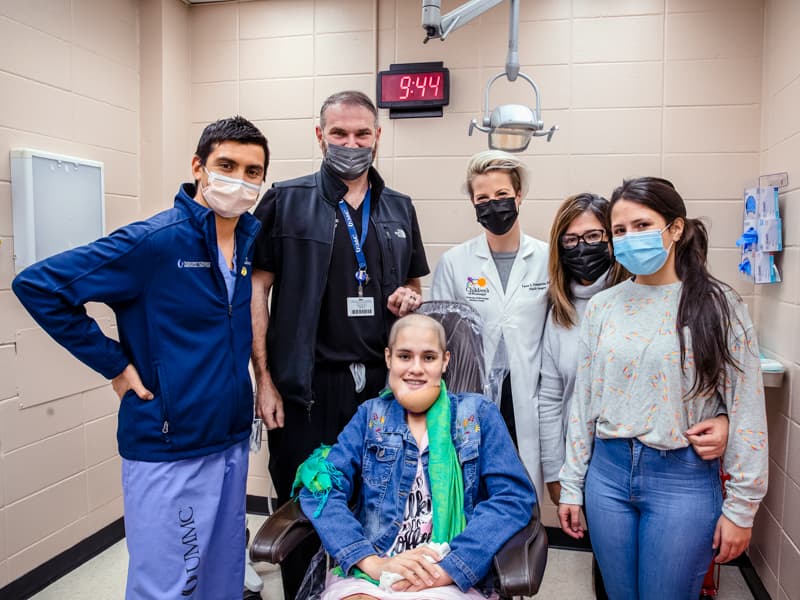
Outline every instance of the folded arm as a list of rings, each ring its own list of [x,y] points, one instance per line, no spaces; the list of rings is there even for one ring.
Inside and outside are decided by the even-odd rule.
[[[122,373],[131,362],[120,343],[106,336],[95,320],[86,313],[85,305],[89,302],[98,302],[113,305],[131,301],[144,291],[149,270],[141,265],[149,265],[147,229],[141,224],[132,224],[92,243],[51,257],[29,267],[20,273],[12,283],[13,291],[37,323],[61,345],[88,366],[109,379],[113,379]]]

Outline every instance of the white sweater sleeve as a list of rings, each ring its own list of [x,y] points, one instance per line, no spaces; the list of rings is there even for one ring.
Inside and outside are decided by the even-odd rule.
[[[595,418],[592,411],[592,361],[594,352],[592,347],[596,347],[599,332],[592,325],[592,307],[591,303],[581,326],[581,332],[578,347],[578,366],[567,431],[566,446],[566,458],[559,476],[561,484],[561,503],[582,505],[584,480],[592,450],[595,432]]]
[[[558,370],[558,356],[559,342],[555,324],[551,312],[545,326],[542,348],[542,363],[540,373],[540,382],[538,398],[539,416],[539,435],[543,480],[548,483],[559,480],[559,472],[566,456],[563,435],[564,385]]]

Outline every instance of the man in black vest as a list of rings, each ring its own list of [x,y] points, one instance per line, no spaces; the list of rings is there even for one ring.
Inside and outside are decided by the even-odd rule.
[[[307,176],[273,184],[254,212],[262,223],[253,261],[253,362],[257,385],[257,411],[269,429],[269,468],[279,504],[288,500],[297,467],[321,444],[333,444],[362,401],[376,396],[384,386],[386,375],[384,353],[389,329],[395,319],[416,309],[421,302],[420,277],[429,273],[412,199],[386,187],[376,169],[372,167],[381,133],[374,104],[362,92],[344,91],[329,96],[322,105],[316,135],[324,157],[320,171]],[[282,565],[285,598],[294,599],[310,557],[307,550],[290,556]]]

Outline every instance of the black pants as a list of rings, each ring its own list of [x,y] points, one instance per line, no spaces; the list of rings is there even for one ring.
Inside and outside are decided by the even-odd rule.
[[[269,471],[276,490],[278,506],[290,499],[291,488],[298,466],[321,444],[335,444],[338,435],[355,413],[359,405],[366,400],[377,396],[386,384],[386,369],[384,365],[366,366],[366,385],[362,392],[356,394],[352,375],[347,364],[334,365],[316,365],[312,386],[314,403],[310,411],[300,404],[289,402],[284,403],[285,419],[283,428],[271,430],[268,434],[269,458]],[[285,600],[294,600],[310,561],[318,548],[318,543],[313,541],[301,545],[282,562],[281,567]]]
[[[518,448],[517,436],[514,413],[511,383],[511,378],[510,373],[504,378],[501,390],[501,400],[499,409],[505,423],[512,439],[514,446]]]

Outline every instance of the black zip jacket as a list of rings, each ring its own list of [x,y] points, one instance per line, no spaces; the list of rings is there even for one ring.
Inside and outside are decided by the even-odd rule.
[[[316,173],[288,181],[275,183],[260,202],[254,214],[262,221],[262,231],[257,242],[254,266],[274,273],[267,343],[268,361],[271,377],[284,401],[297,402],[310,409],[312,402],[311,386],[314,366],[317,331],[332,253],[338,202],[347,192],[346,184],[323,168]],[[394,319],[386,306],[388,298],[398,287],[406,284],[412,253],[412,224],[416,218],[410,197],[388,188],[375,169],[371,168],[369,174],[371,189],[371,222],[378,233],[383,277],[380,285],[382,300],[380,308],[386,312],[385,322],[390,325]],[[272,265],[258,264],[258,244],[271,244]],[[269,211],[274,215],[274,221],[264,218]],[[272,212],[267,209],[269,203],[275,203]]]

